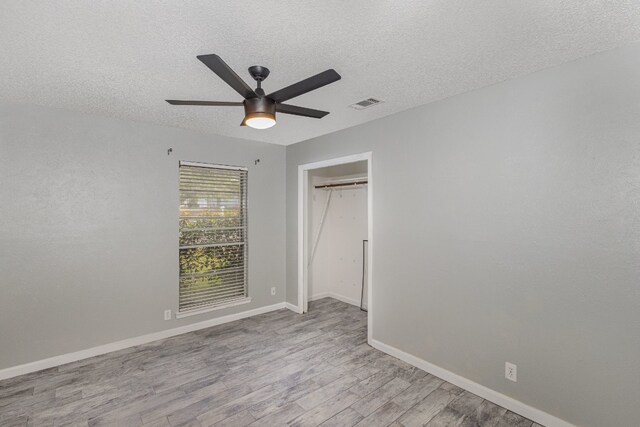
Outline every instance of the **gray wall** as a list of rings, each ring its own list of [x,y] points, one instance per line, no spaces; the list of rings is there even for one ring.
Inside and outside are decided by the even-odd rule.
[[[373,150],[373,280],[374,338],[405,351],[570,422],[586,426],[637,426],[640,390],[640,44],[605,53],[455,97],[292,146],[287,147],[287,301],[297,302],[297,165],[361,152]],[[518,364],[518,384],[504,380],[504,361]]]
[[[37,107],[4,104],[0,109],[0,369],[149,333],[284,301],[285,279],[285,147],[218,136],[205,135],[182,130]],[[163,321],[163,309],[177,310],[178,279],[178,163],[181,159],[249,167],[249,284],[252,303],[179,320]],[[278,288],[276,297],[270,295],[271,286]],[[167,156],[168,147],[173,147],[173,155]]]

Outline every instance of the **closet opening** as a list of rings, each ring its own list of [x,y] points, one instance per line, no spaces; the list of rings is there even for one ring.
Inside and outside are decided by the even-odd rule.
[[[323,310],[352,310],[356,319],[367,320],[367,336],[371,340],[371,306],[372,214],[371,153],[357,155],[299,166],[299,238],[298,253],[299,269],[298,308],[301,313],[313,313],[314,309]]]

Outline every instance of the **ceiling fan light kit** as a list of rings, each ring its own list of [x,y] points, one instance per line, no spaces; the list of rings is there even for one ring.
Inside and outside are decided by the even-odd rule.
[[[257,129],[266,129],[271,127],[276,124],[275,115],[268,113],[250,113],[246,115],[242,125],[251,127]]]
[[[314,90],[341,79],[340,75],[335,70],[330,69],[267,95],[261,87],[261,83],[267,78],[270,72],[268,68],[261,66],[253,66],[248,69],[249,73],[258,84],[255,90],[248,86],[218,55],[210,54],[196,57],[235,90],[244,98],[244,102],[193,101],[165,100],[172,105],[209,106],[243,106],[246,114],[240,126],[247,126],[257,129],[266,129],[276,125],[276,112],[320,119],[330,113],[329,112],[291,105],[282,103],[288,100]]]
[[[246,99],[244,102],[245,117],[242,124],[257,129],[268,129],[276,124],[275,116],[276,110],[275,102],[266,97],[261,97]]]

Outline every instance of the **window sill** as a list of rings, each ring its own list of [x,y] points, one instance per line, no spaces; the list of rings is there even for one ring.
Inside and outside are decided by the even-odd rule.
[[[196,310],[181,312],[176,313],[174,317],[178,319],[192,316],[206,313],[227,308],[236,306],[246,304],[251,302],[251,296],[243,299],[208,307],[206,308]]]

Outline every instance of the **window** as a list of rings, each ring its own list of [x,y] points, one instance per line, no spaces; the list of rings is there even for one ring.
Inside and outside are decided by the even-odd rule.
[[[243,168],[219,166],[197,163],[181,162],[179,168],[180,181],[179,242],[179,263],[180,267],[179,288],[179,312],[186,312],[239,302],[248,298],[247,277],[247,170]]]

